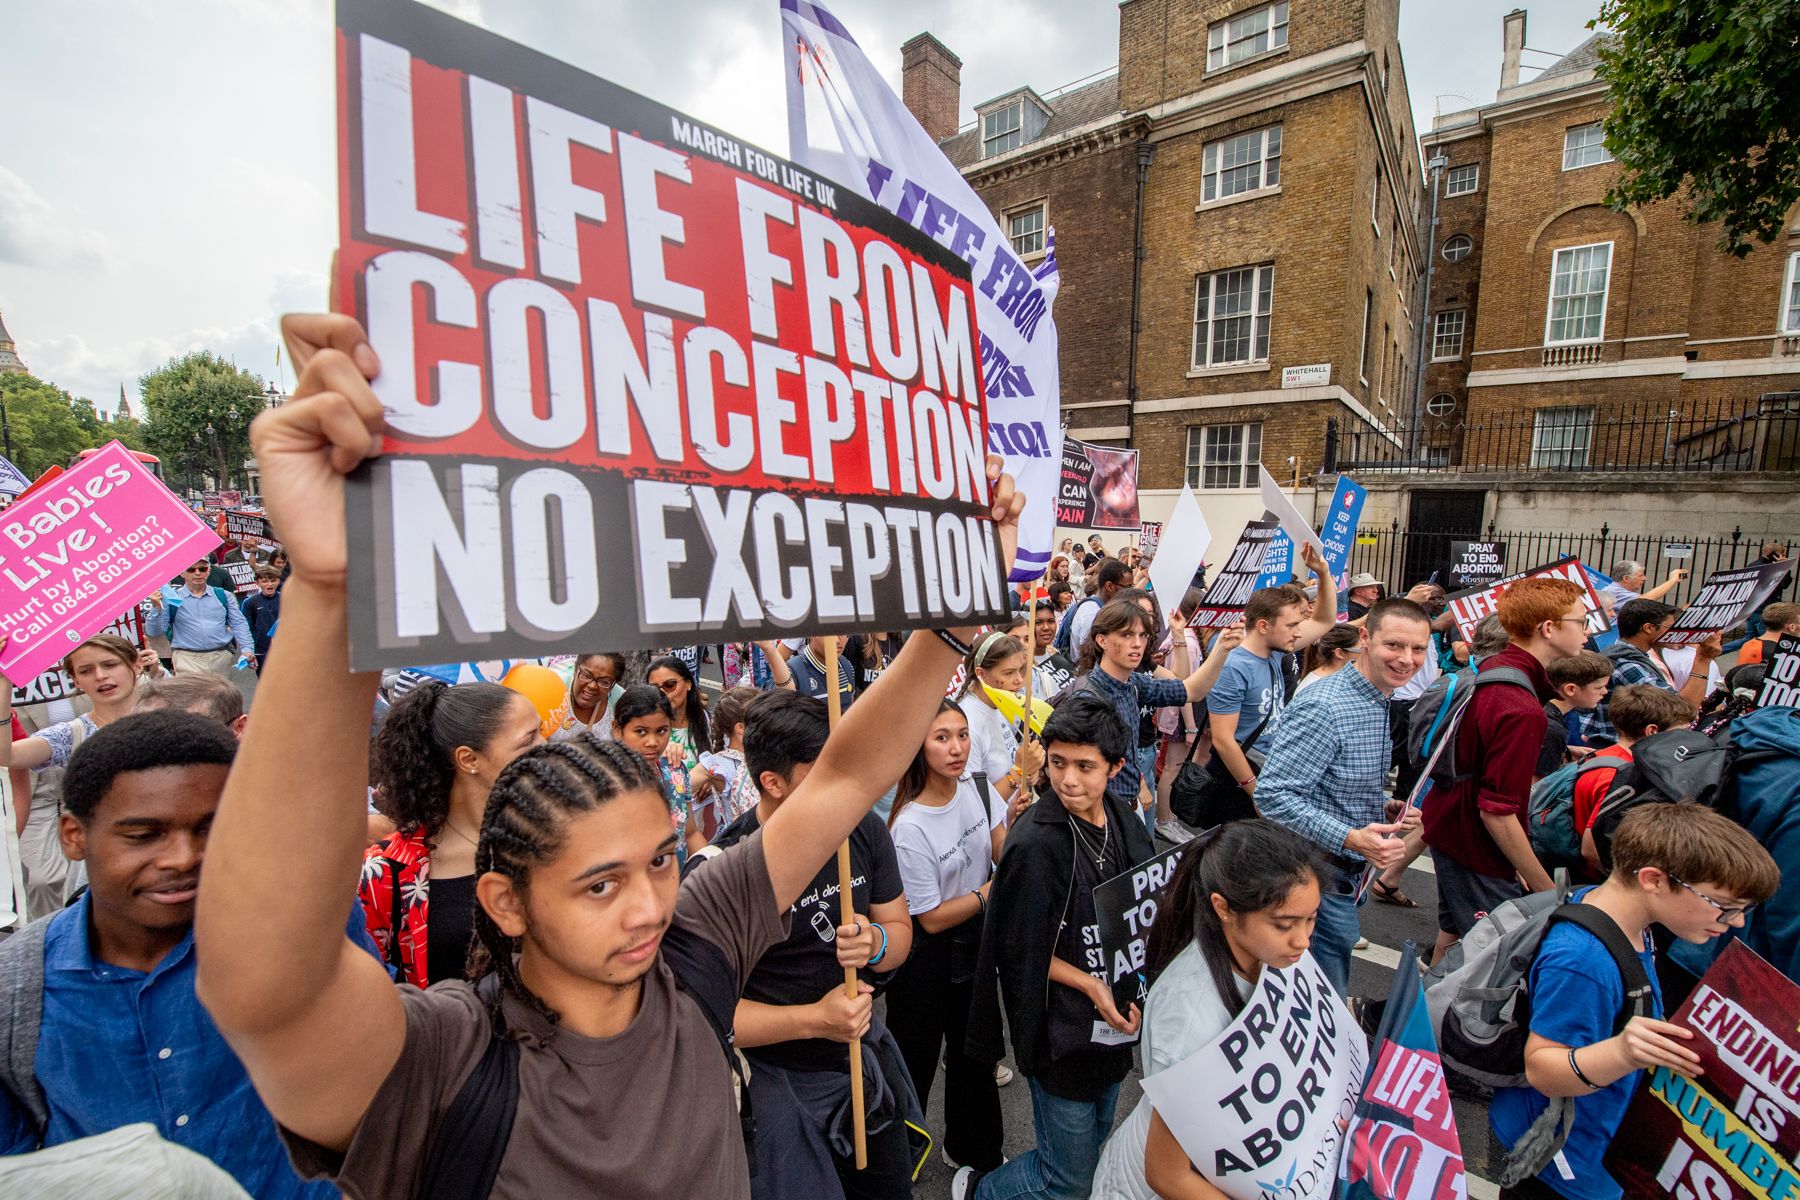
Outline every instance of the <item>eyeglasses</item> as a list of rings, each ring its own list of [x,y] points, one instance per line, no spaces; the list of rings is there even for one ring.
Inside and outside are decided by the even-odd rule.
[[[1707,895],[1670,872],[1665,872],[1670,880],[1703,900],[1716,909],[1722,922],[1728,922],[1735,918],[1746,916],[1755,907],[1754,903],[1740,906],[1728,906]]]
[[[664,694],[672,694],[682,686],[683,681],[678,679],[670,679],[662,682],[656,685]]]
[[[603,685],[609,688],[617,683],[616,678],[612,676],[596,674],[583,668],[576,671],[576,682],[590,686]]]

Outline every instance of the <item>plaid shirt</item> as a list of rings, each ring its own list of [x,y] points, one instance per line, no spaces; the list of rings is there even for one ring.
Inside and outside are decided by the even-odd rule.
[[[1284,710],[1253,798],[1262,815],[1341,857],[1361,858],[1344,847],[1350,832],[1384,819],[1384,787],[1390,758],[1389,701],[1353,664],[1308,687]]]
[[[1637,656],[1609,655],[1614,661],[1613,672],[1608,693],[1623,687],[1637,685],[1652,685],[1673,691],[1669,679],[1651,662]],[[1597,741],[1616,744],[1617,731],[1610,719],[1607,700],[1603,699],[1586,723],[1583,732],[1584,736],[1591,744]]]

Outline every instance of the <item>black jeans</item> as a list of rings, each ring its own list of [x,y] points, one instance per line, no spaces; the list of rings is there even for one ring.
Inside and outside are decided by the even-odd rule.
[[[1532,1176],[1509,1188],[1502,1188],[1499,1193],[1499,1200],[1566,1200],[1563,1196],[1539,1178]]]
[[[945,1153],[956,1163],[988,1172],[1002,1163],[1003,1121],[993,1065],[971,1059],[964,1050],[974,981],[952,982],[951,933],[929,934],[915,920],[913,950],[886,990],[886,1023],[900,1047],[922,1108],[927,1107],[941,1049],[944,1057],[946,1081],[943,1145]]]

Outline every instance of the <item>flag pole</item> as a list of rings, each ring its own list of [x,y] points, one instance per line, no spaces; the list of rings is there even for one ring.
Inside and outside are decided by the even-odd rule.
[[[848,1045],[853,1125],[855,1166],[858,1171],[867,1169],[866,1119],[860,1036],[852,1039]],[[846,839],[838,848],[836,858],[840,903],[840,925],[850,925],[855,919],[850,841]],[[827,668],[830,685],[827,690],[828,728],[834,732],[842,717],[840,662],[837,637],[832,637],[832,661]],[[844,967],[846,995],[853,1000],[858,996],[859,973],[856,967]]]

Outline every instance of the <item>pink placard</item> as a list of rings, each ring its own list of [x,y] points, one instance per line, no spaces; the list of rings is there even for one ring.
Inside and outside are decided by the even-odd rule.
[[[85,461],[0,512],[0,632],[8,639],[0,655],[0,669],[14,680],[31,679],[175,575],[216,548],[221,539],[116,440]]]

